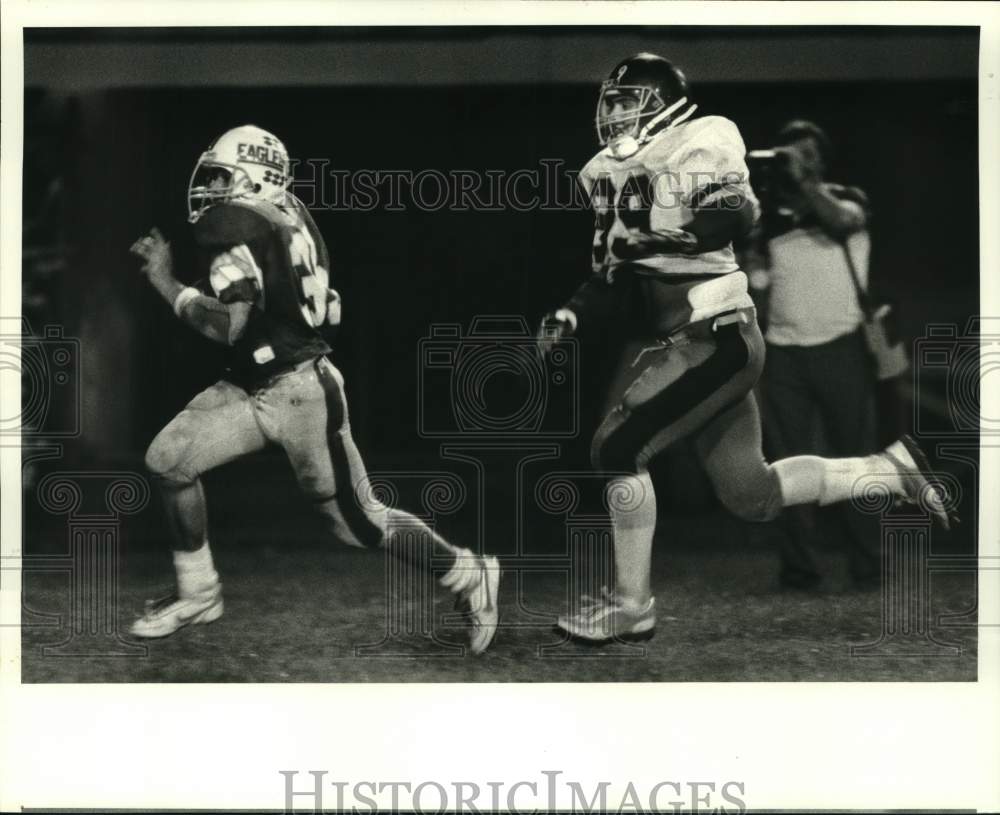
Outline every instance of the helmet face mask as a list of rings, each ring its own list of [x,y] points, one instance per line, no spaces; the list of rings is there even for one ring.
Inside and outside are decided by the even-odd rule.
[[[602,85],[599,97],[596,123],[600,142],[603,146],[618,137],[627,136],[634,138],[639,137],[640,127],[666,106],[655,89],[643,86],[621,86],[608,79]]]
[[[254,190],[254,185],[246,171],[242,167],[235,165],[227,165],[207,160],[203,157],[196,165],[193,171],[188,190],[188,205],[190,220],[195,221],[210,206],[237,198],[251,196]]]
[[[681,123],[693,114],[696,106],[688,103],[688,85],[683,73],[666,60],[653,54],[641,53],[620,62],[601,86],[595,121],[599,144],[607,147],[615,158],[625,158],[633,154],[654,134]]]
[[[196,222],[207,209],[213,205],[243,198],[265,201],[281,206],[286,202],[291,181],[288,155],[282,143],[270,133],[250,124],[228,131],[218,138],[207,151],[201,155],[192,173],[188,188],[189,221]]]

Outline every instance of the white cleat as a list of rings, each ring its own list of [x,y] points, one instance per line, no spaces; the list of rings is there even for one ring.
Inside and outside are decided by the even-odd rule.
[[[641,608],[631,608],[604,588],[601,598],[584,597],[582,606],[577,613],[558,617],[557,627],[575,639],[594,644],[601,644],[613,641],[643,641],[652,638],[655,633],[655,599],[651,597]]]
[[[498,594],[501,576],[499,561],[495,556],[466,556],[461,556],[455,566],[442,578],[441,583],[457,594],[456,607],[467,615],[471,625],[470,650],[475,656],[485,652],[494,639],[499,619]]]
[[[216,582],[213,586],[189,597],[180,598],[176,593],[160,599],[146,602],[144,615],[134,622],[129,632],[134,636],[145,638],[158,638],[168,636],[186,625],[211,623],[222,616],[224,608],[221,583]]]
[[[915,440],[907,434],[884,450],[883,454],[896,469],[901,478],[904,491],[903,501],[918,505],[927,510],[941,523],[945,530],[949,530],[953,522],[958,524],[959,518],[952,505],[945,487],[933,475],[926,456]]]

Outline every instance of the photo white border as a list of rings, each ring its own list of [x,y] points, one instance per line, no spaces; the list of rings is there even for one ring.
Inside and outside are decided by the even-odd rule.
[[[660,781],[743,781],[749,808],[1000,808],[1000,590],[1000,571],[981,574],[980,615],[979,646],[979,680],[975,683],[478,684],[374,685],[20,685],[19,588],[16,572],[4,571],[0,597],[0,729],[0,807],[159,807],[280,809],[283,805],[283,770],[328,770],[328,778],[349,781],[541,781],[541,770],[563,770],[565,779],[651,786]],[[0,314],[19,314],[23,61],[22,28],[36,26],[283,25],[627,24],[632,25],[980,25],[981,312],[999,315],[1000,190],[1000,7],[995,3],[663,3],[257,2],[31,2],[7,0],[2,8],[2,217],[0,227]],[[17,555],[20,538],[19,450],[1,448],[3,556]],[[980,555],[1000,557],[1000,510],[995,500],[982,503],[980,518]],[[982,451],[980,495],[1000,496],[998,449]],[[983,409],[1000,405],[997,375],[983,381]],[[8,387],[0,396],[1,415],[14,415],[19,393]]]

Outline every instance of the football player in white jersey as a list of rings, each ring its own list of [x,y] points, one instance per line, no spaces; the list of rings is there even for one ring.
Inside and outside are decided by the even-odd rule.
[[[905,436],[878,455],[841,459],[799,456],[769,464],[762,455],[760,418],[752,390],[764,365],[764,346],[745,276],[736,263],[731,240],[746,233],[760,214],[745,162],[745,147],[736,124],[720,116],[697,116],[685,75],[664,58],[644,52],[620,62],[600,88],[596,124],[601,150],[581,171],[580,182],[596,214],[591,275],[563,307],[546,316],[539,332],[539,349],[544,355],[560,337],[583,331],[598,332],[611,320],[625,321],[629,332],[591,448],[592,465],[608,475],[607,498],[614,529],[616,586],[559,618],[558,626],[573,637],[591,641],[649,638],[655,629],[654,599],[650,587],[651,548],[656,518],[656,498],[647,468],[649,460],[675,442],[689,436],[722,504],[742,519],[758,521],[773,519],[784,506],[808,503],[828,504],[850,499],[859,479],[875,478],[903,501],[920,501],[947,527],[951,508],[943,487],[926,474],[927,461],[913,440]]]

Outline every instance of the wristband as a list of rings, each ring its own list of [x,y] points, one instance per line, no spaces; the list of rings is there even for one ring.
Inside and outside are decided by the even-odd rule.
[[[183,309],[186,305],[201,294],[198,289],[191,287],[184,287],[178,294],[173,303],[173,310],[179,318]]]

